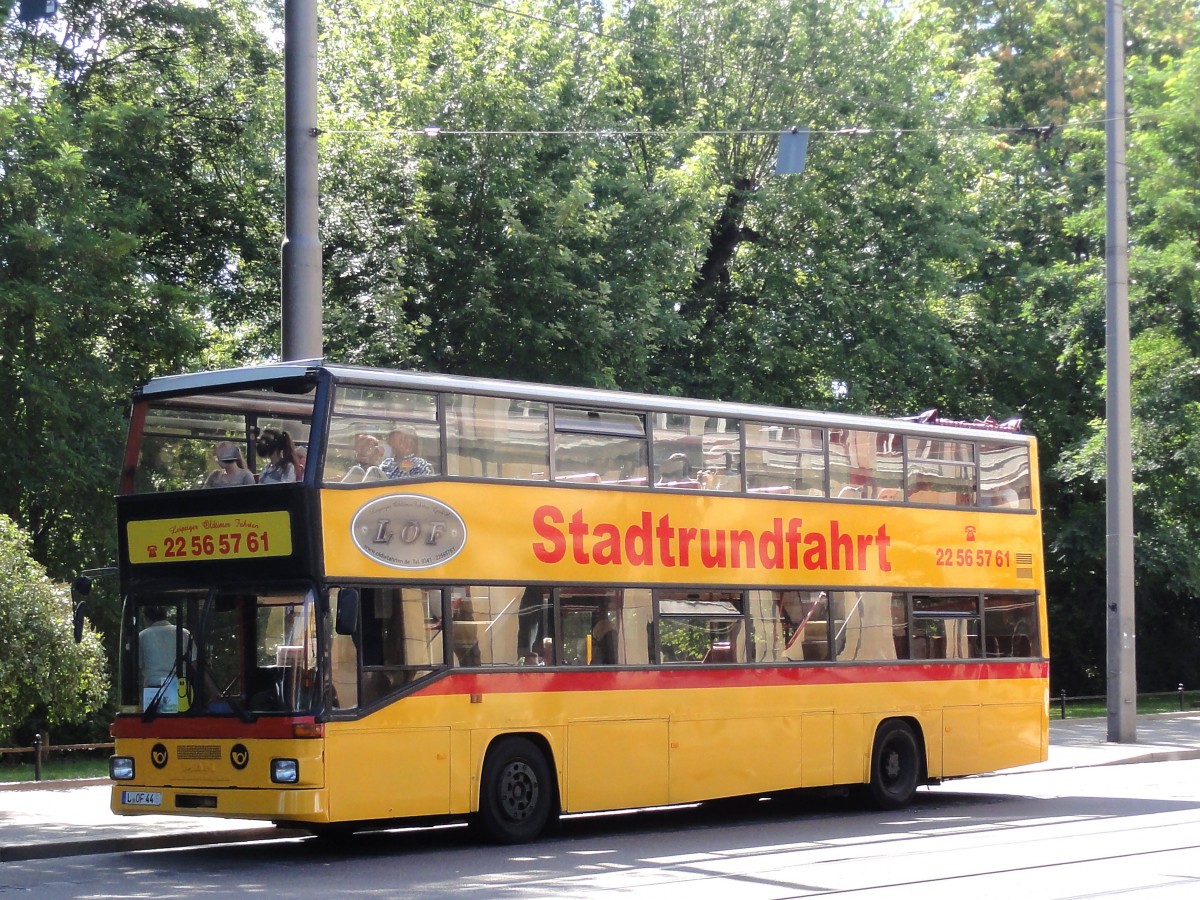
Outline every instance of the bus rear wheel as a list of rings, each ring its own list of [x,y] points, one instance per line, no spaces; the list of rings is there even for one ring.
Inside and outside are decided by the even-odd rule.
[[[500,844],[515,844],[533,840],[543,831],[554,809],[555,793],[550,768],[542,751],[535,743],[525,737],[509,737],[501,740],[489,750],[483,766],[477,823],[485,838]]]
[[[869,794],[876,807],[886,810],[894,810],[907,806],[912,800],[920,779],[921,763],[919,744],[910,725],[902,720],[889,720],[880,725],[875,737],[871,760],[871,777],[869,785]]]

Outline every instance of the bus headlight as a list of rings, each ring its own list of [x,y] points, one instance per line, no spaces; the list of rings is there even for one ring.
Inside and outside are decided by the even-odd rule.
[[[109,773],[110,779],[119,781],[124,780],[133,780],[135,772],[135,765],[132,757],[120,756],[111,756],[109,760]]]
[[[299,782],[299,769],[298,760],[293,758],[276,758],[271,760],[271,780],[275,783],[290,784]]]

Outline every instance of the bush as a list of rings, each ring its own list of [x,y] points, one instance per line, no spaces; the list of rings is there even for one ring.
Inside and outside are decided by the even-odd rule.
[[[7,745],[15,732],[27,731],[29,725],[56,725],[81,723],[104,706],[108,688],[107,666],[99,635],[88,628],[82,642],[74,642],[70,594],[67,586],[50,582],[43,567],[29,556],[29,537],[8,517],[0,514],[0,745]]]

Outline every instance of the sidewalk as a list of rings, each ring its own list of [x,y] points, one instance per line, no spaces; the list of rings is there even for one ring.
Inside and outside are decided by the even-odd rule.
[[[117,817],[108,810],[110,783],[107,779],[0,785],[0,862],[100,853],[194,846],[298,836],[304,832],[278,829],[267,823],[247,820],[164,816]],[[1136,745],[1106,743],[1107,722],[1104,718],[1051,721],[1049,760],[1010,771],[1026,772],[1200,758],[1200,712],[1138,716]]]

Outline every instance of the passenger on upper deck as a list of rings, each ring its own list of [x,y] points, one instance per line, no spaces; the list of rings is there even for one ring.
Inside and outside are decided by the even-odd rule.
[[[392,450],[393,456],[383,461],[381,468],[384,474],[390,478],[421,477],[435,474],[432,465],[425,459],[418,455],[418,437],[415,429],[411,426],[401,425],[392,430],[387,437],[387,443]]]
[[[363,481],[371,470],[380,466],[384,459],[385,453],[383,445],[377,437],[364,433],[359,433],[355,439],[356,464],[352,465],[342,479],[342,483],[355,483]]]
[[[262,430],[256,448],[259,456],[270,461],[259,474],[258,482],[262,484],[275,483],[291,483],[297,480],[297,462],[294,442],[288,432],[269,428]]]
[[[248,470],[239,447],[229,441],[221,441],[214,446],[214,454],[219,467],[210,472],[203,483],[203,488],[212,488],[251,485],[255,483],[253,474]]]

